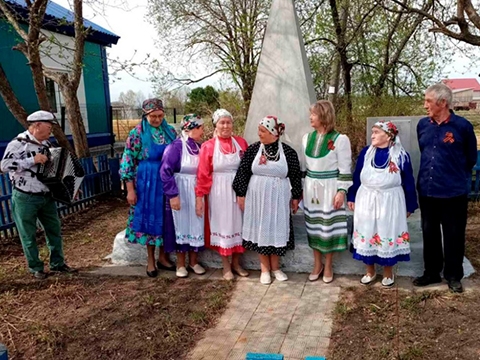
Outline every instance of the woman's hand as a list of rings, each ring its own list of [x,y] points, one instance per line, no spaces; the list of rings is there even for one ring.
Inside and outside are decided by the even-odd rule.
[[[411,215],[411,213],[409,212],[407,212],[407,217],[408,219]]]
[[[348,208],[352,211],[356,210],[355,209],[355,203],[353,202],[348,202],[347,205],[348,203]]]
[[[245,205],[245,197],[239,197],[237,196],[236,200],[238,205],[242,211],[244,211]]]
[[[345,200],[345,192],[341,191],[338,191],[335,196],[333,202],[333,206],[335,210],[337,210],[341,208],[344,204]]]
[[[172,210],[176,210],[177,211],[181,209],[180,200],[179,196],[177,196],[175,197],[170,199],[170,206]]]
[[[127,201],[131,206],[136,205],[137,201],[137,197],[136,193],[134,189],[129,189],[127,193]]]
[[[292,199],[291,202],[291,207],[293,214],[296,214],[297,210],[298,212],[299,202],[301,200],[297,199]]]
[[[196,214],[198,217],[202,217],[204,215],[204,211],[203,198],[201,197],[196,197],[196,201],[195,208]]]

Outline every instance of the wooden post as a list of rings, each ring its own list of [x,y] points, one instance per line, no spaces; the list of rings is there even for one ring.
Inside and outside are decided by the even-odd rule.
[[[62,105],[61,110],[61,128],[64,133],[65,131],[66,121],[65,110],[66,110],[64,105],[63,107]]]
[[[119,197],[121,194],[121,183],[119,171],[120,169],[120,159],[117,157],[113,158],[111,158],[107,161],[109,161],[109,165],[111,180],[111,191],[113,196]]]

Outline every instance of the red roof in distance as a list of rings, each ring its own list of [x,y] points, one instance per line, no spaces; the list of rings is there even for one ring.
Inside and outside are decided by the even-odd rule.
[[[480,83],[474,78],[463,78],[459,79],[446,79],[442,80],[443,83],[448,86],[451,90],[462,89],[472,89],[475,91],[480,91]]]

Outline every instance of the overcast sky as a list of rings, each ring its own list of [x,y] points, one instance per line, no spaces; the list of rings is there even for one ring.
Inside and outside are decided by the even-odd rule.
[[[149,53],[153,56],[158,55],[159,52],[155,45],[158,39],[155,29],[146,19],[147,7],[147,0],[105,0],[106,3],[112,5],[105,8],[104,15],[97,8],[94,12],[91,8],[85,7],[84,12],[84,17],[120,36],[118,43],[107,50],[111,58],[119,58],[122,60],[127,60],[131,59],[136,50],[137,53],[132,61],[139,62]],[[125,73],[120,75],[121,80],[110,79],[110,84],[111,96],[112,101],[117,100],[121,91],[125,92],[129,90],[140,91],[146,96],[153,91],[151,84],[148,80],[149,75],[148,70],[139,68],[136,73],[136,78]],[[453,64],[447,70],[448,77],[452,78],[461,77],[478,77],[480,69],[474,66],[469,66],[470,62],[468,59],[458,56]],[[69,0],[53,0],[59,4],[70,9]],[[216,81],[207,81],[198,85],[203,86],[209,83],[214,85]],[[123,2],[128,4],[125,6],[117,6]]]

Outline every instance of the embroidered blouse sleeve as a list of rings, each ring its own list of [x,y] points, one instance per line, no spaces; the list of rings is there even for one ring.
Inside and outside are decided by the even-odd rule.
[[[338,156],[338,166],[339,174],[337,184],[337,188],[347,191],[352,184],[352,180],[351,163],[352,162],[351,147],[349,139],[346,135],[340,135],[335,143]]]
[[[347,197],[347,201],[350,202],[355,202],[356,194],[361,184],[360,177],[360,175],[364,165],[365,156],[367,149],[368,151],[368,146],[361,151],[357,159],[356,166],[353,175],[353,183],[348,190]]]
[[[401,171],[402,185],[405,195],[407,212],[412,213],[418,208],[417,197],[415,186],[415,182],[413,174],[413,170],[409,154],[407,154],[407,157],[401,167]]]
[[[160,175],[163,183],[164,192],[168,200],[179,195],[179,193],[175,179],[175,173],[179,173],[181,166],[182,148],[182,144],[181,140],[176,140],[169,145],[166,149],[162,159],[162,163],[160,171]]]
[[[246,196],[247,191],[250,179],[252,175],[252,170],[251,170],[253,162],[258,152],[260,146],[260,142],[256,142],[248,147],[245,152],[235,176],[232,186],[237,196],[242,197]]]
[[[286,144],[282,144],[288,167],[288,172],[287,177],[289,178],[291,186],[291,192],[292,198],[297,200],[302,197],[302,176],[298,156],[295,150]]]
[[[209,194],[212,185],[213,173],[213,156],[215,140],[212,139],[202,144],[199,154],[199,163],[197,171],[197,180],[195,189],[195,193],[197,197],[202,197]]]
[[[24,146],[21,141],[13,140],[8,144],[3,158],[1,162],[1,172],[7,173],[11,171],[14,172],[19,172],[31,168],[34,164],[34,156],[27,156]]]
[[[129,182],[135,179],[141,150],[140,129],[138,126],[131,130],[127,139],[120,165],[120,176],[122,180]]]

